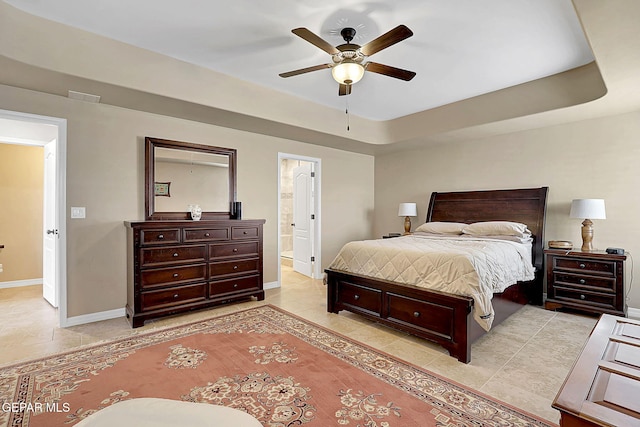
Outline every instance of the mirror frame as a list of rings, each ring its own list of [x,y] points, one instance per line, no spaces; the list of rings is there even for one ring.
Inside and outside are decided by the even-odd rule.
[[[155,205],[154,184],[155,180],[155,148],[157,147],[229,156],[229,210],[224,212],[202,212],[202,219],[231,219],[233,215],[231,211],[233,204],[236,200],[236,190],[237,150],[235,149],[162,139],[150,137],[145,137],[145,214],[146,220],[191,220],[189,212],[155,212]]]

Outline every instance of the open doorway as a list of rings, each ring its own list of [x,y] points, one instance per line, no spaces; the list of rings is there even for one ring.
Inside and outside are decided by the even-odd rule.
[[[298,273],[313,278],[320,278],[320,186],[320,159],[283,153],[279,153],[278,157],[279,189],[279,202],[278,247],[280,256],[279,283],[281,283],[281,272],[283,267],[292,269]]]
[[[0,139],[5,155],[2,160],[6,162],[18,161],[22,162],[28,176],[40,181],[37,189],[40,200],[35,202],[25,199],[31,189],[22,186],[17,173],[6,176],[3,185],[7,197],[12,196],[11,200],[3,199],[11,204],[11,208],[20,209],[21,203],[31,203],[30,218],[37,223],[36,234],[32,236],[31,246],[25,247],[20,245],[22,235],[28,234],[28,226],[21,222],[19,214],[13,216],[17,218],[17,222],[3,221],[2,235],[10,243],[2,242],[5,246],[0,254],[0,262],[10,262],[2,267],[7,274],[0,273],[0,287],[4,288],[37,285],[42,285],[42,296],[53,308],[59,308],[58,312],[59,326],[64,327],[67,319],[66,294],[66,241],[64,233],[65,229],[65,199],[64,195],[66,148],[66,120],[57,118],[29,114],[4,110],[0,110]],[[31,259],[31,264],[35,264],[38,272],[19,267],[17,260],[22,258]],[[35,254],[42,262],[33,262]],[[22,188],[12,192],[16,187]],[[37,245],[41,250],[34,249]]]

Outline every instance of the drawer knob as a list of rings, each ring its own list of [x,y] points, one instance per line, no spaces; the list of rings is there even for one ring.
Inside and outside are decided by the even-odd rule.
[[[208,237],[212,235],[208,233],[204,233],[204,237]]]
[[[238,284],[234,284],[233,287],[236,288],[238,287]]]
[[[238,252],[238,250],[239,249],[235,248],[234,247],[233,252]]]
[[[583,263],[582,263],[578,266],[581,268],[585,268],[587,266]]]
[[[173,277],[177,277],[180,275],[177,273],[173,273]]]
[[[243,234],[246,235],[248,234],[248,231],[244,231]]]
[[[173,298],[178,298],[179,296],[179,294],[175,294],[174,293]]]
[[[586,282],[586,280],[584,279],[580,279],[579,282],[581,284],[585,284]]]
[[[159,234],[157,238],[160,240],[164,239],[164,235],[163,234]]]
[[[413,316],[416,318],[420,317],[420,312],[417,312],[417,311],[413,313]]]
[[[173,256],[173,257],[177,257],[180,255],[178,253],[174,253]]]
[[[354,299],[357,300],[361,299],[360,298],[360,296],[356,294],[355,296],[354,294]]]
[[[581,294],[580,297],[581,300],[585,300],[586,296],[585,298],[585,295]]]
[[[238,268],[238,266],[236,265],[232,268],[235,270],[239,269]]]

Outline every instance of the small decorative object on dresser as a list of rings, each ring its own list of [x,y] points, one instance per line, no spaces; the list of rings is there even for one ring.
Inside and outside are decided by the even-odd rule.
[[[552,407],[560,411],[560,426],[573,427],[636,426],[640,425],[640,348],[640,322],[605,314],[600,318],[584,348],[553,402]]]
[[[197,221],[201,220],[202,214],[202,209],[199,205],[195,204],[196,205],[189,205],[189,209],[190,215],[192,220]]]
[[[592,251],[584,252],[576,250],[545,249],[547,276],[547,297],[544,307],[551,310],[561,308],[569,308],[596,314],[607,313],[626,317],[627,311],[624,295],[624,263],[627,255],[609,254],[604,251]]]

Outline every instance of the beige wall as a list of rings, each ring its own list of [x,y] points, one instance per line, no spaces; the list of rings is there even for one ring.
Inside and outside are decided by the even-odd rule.
[[[43,147],[22,145],[13,145],[0,142],[0,244],[6,245],[4,249],[0,249],[0,262],[3,266],[3,272],[0,272],[0,288],[3,282],[8,282],[42,278],[43,182]]]
[[[279,257],[277,253],[278,152],[321,158],[322,164],[322,264],[326,266],[341,246],[349,240],[370,237],[372,228],[374,157],[195,122],[99,104],[93,104],[7,86],[0,86],[0,108],[67,119],[67,213],[70,206],[86,206],[86,219],[67,219],[67,280],[69,317],[124,307],[126,299],[126,269],[124,220],[139,220],[144,218],[144,137],[149,136],[234,148],[238,151],[238,200],[242,201],[244,218],[265,218],[264,253],[265,282],[276,282]]]
[[[376,216],[374,228],[376,235],[402,230],[402,219],[396,216],[399,202],[414,201],[418,203],[418,218],[413,219],[414,228],[425,220],[427,206],[431,192],[482,189],[516,188],[549,186],[545,240],[570,240],[579,247],[581,243],[580,227],[581,220],[569,218],[570,203],[573,198],[605,198],[607,220],[594,220],[595,233],[594,246],[601,249],[611,246],[622,247],[640,259],[640,233],[637,226],[640,207],[640,112],[627,114],[520,132],[478,140],[438,145],[418,150],[390,154],[376,157],[375,196]],[[634,284],[629,296],[629,307],[640,308],[640,286]],[[633,264],[629,258],[626,265],[629,274]]]

